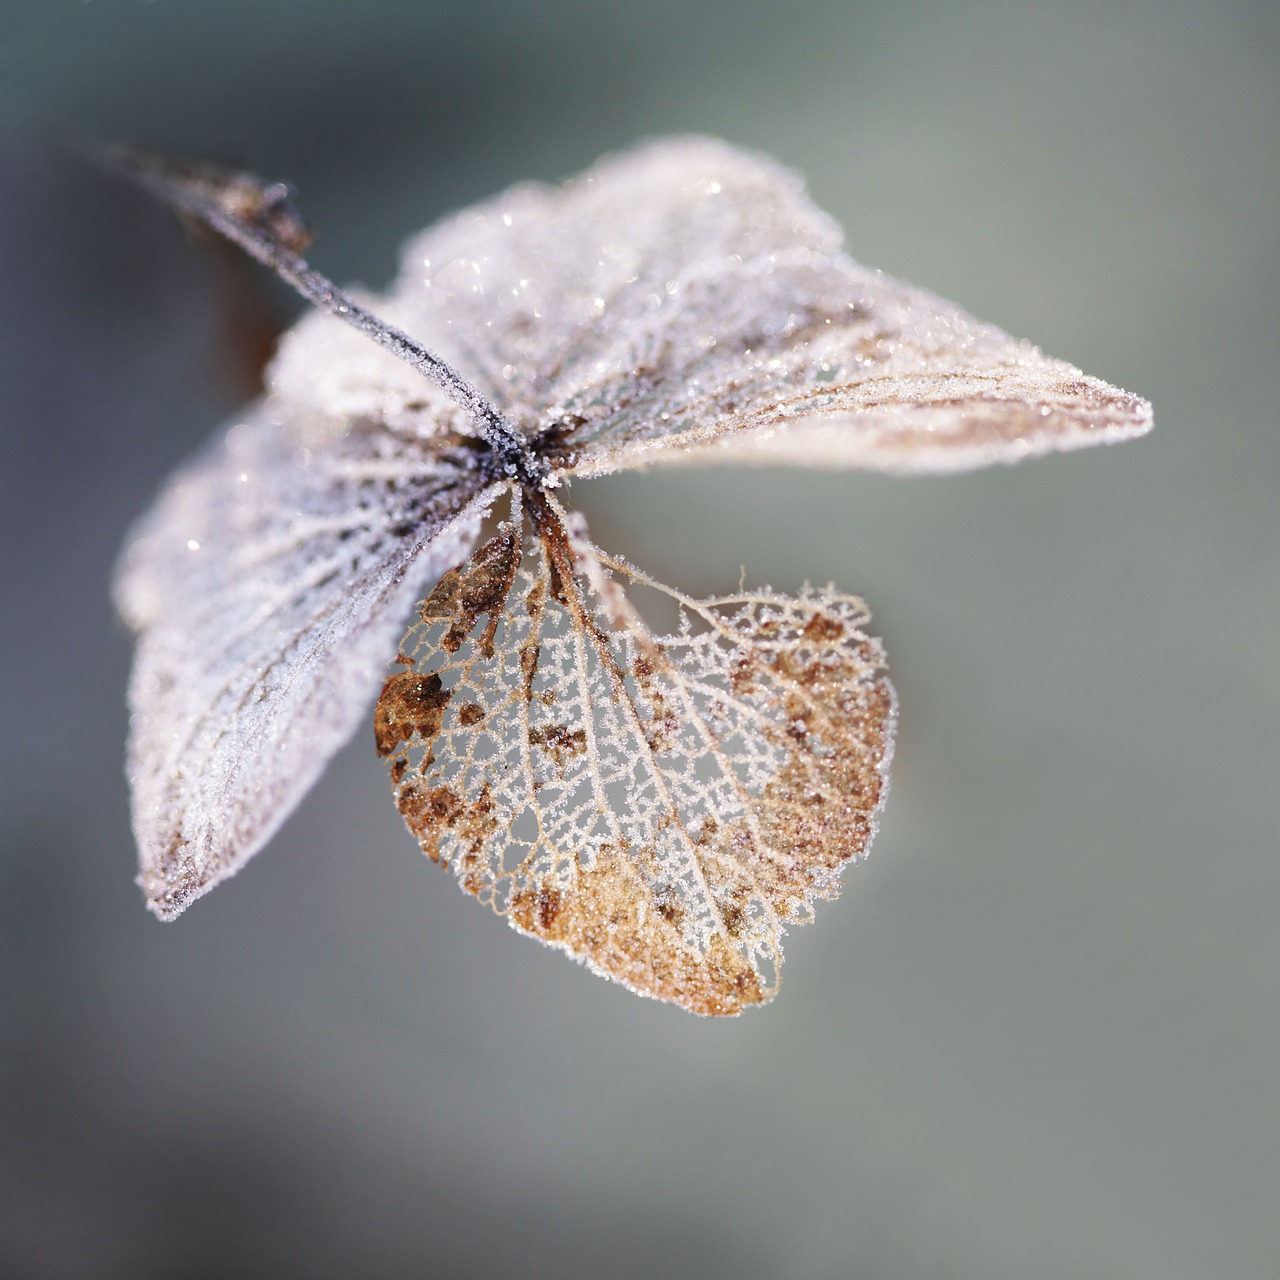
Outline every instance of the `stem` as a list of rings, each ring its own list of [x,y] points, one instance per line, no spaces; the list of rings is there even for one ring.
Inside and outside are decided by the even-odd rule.
[[[130,175],[161,199],[217,231],[275,273],[313,305],[338,317],[416,369],[467,413],[479,433],[493,449],[500,470],[526,484],[541,484],[547,473],[546,463],[532,450],[527,439],[500,414],[499,410],[445,361],[414,338],[370,312],[320,272],[313,270],[294,248],[304,249],[310,238],[289,200],[287,186],[267,183],[253,175],[209,165],[173,161],[125,148],[104,148],[96,154],[112,168]]]

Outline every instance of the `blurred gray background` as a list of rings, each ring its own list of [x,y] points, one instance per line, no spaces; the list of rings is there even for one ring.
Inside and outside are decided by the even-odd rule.
[[[0,797],[0,1273],[36,1277],[523,1276],[1147,1278],[1280,1277],[1280,885],[1276,767],[1280,754],[1280,23],[1271,4],[910,0],[892,5],[651,0],[646,4],[48,0],[0,7],[0,505],[4,583]],[[631,996],[502,927],[425,862],[403,830],[369,741],[359,738],[258,861],[173,926],[152,921],[135,891],[122,768],[129,643],[108,606],[109,568],[126,526],[167,474],[247,393],[245,346],[292,313],[288,298],[187,238],[169,214],[58,152],[60,140],[93,136],[230,159],[296,182],[321,239],[313,257],[339,279],[386,283],[401,239],[447,211],[524,177],[559,178],[635,138],[675,130],[707,131],[781,156],[846,225],[851,251],[1154,401],[1158,431],[1147,442],[949,480],[727,470],[629,476],[574,487],[599,541],[686,590],[832,580],[866,595],[891,656],[903,712],[893,792],[871,863],[847,873],[844,899],[790,939],[784,993],[769,1009],[718,1025]]]

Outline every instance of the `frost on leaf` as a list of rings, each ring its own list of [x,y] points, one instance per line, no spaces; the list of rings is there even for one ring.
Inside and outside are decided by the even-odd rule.
[[[439,224],[411,241],[390,300],[402,324],[477,377],[505,414],[533,437],[544,439],[556,468],[581,477],[658,463],[725,462],[861,467],[894,472],[951,472],[1139,436],[1150,428],[1150,405],[977,319],[948,301],[855,262],[844,250],[839,226],[812,203],[800,178],[770,159],[705,138],[669,138],[603,160],[563,187],[523,184]]]
[[[703,1014],[734,1014],[776,992],[784,927],[809,920],[813,900],[837,896],[841,869],[867,850],[886,788],[895,705],[880,644],[861,631],[869,615],[861,601],[828,588],[790,597],[763,591],[698,601],[671,591],[594,548],[548,503],[526,544],[519,517],[445,578],[420,608],[374,713],[378,751],[390,760],[395,803],[425,852],[518,929],[566,952],[632,989]],[[667,594],[681,619],[673,634],[653,635],[624,595],[623,580]]]
[[[783,928],[808,919],[815,899],[836,895],[842,866],[866,852],[887,784],[894,697],[861,602],[830,589],[692,600],[601,554],[554,498],[566,480],[659,463],[737,460],[917,472],[954,471],[1142,435],[1151,425],[1151,406],[922,291],[861,266],[844,252],[839,226],[810,202],[801,180],[770,160],[709,139],[673,137],[607,159],[560,187],[524,183],[415,237],[391,291],[375,299],[342,290],[302,260],[307,235],[283,188],[240,173],[125,154],[118,161],[163,197],[266,263],[321,311],[292,329],[271,367],[270,390],[177,473],[129,539],[116,582],[117,606],[139,639],[130,692],[129,770],[142,885],[151,909],[166,920],[241,866],[277,829],[368,712],[410,604],[436,579],[376,704],[376,743],[390,763],[398,808],[425,851],[514,925],[634,989],[702,1013],[735,1013],[776,990]],[[678,617],[670,635],[653,634],[631,600],[656,593]],[[513,520],[471,555],[484,515],[503,490],[512,493]]]
[[[472,546],[486,499],[465,444],[441,435],[428,453],[413,436],[370,418],[344,423],[340,432],[295,404],[259,407],[234,424],[173,478],[162,498],[133,531],[116,576],[116,604],[140,635],[130,688],[129,772],[142,887],[151,910],[168,920],[243,864],[272,834],[367,713],[408,608],[423,586]]]

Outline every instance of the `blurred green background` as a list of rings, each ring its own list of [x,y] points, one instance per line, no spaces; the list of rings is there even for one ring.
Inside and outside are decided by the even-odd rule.
[[[649,0],[647,4],[49,0],[0,8],[0,542],[4,579],[0,764],[0,1272],[31,1277],[526,1276],[1148,1278],[1280,1277],[1280,894],[1276,767],[1280,754],[1280,20],[1272,4],[910,0],[892,5]],[[400,240],[445,212],[523,177],[559,178],[639,136],[706,131],[780,156],[844,224],[854,256],[929,288],[1156,404],[1149,441],[950,480],[728,470],[628,476],[574,487],[599,541],[686,590],[833,580],[866,596],[888,646],[903,709],[893,793],[871,863],[847,873],[844,899],[791,938],[783,995],[768,1009],[717,1025],[630,996],[500,926],[425,862],[403,830],[368,741],[357,740],[260,859],[174,926],[147,917],[135,892],[122,769],[128,641],[107,603],[109,568],[129,518],[244,393],[227,356],[228,332],[291,305],[278,289],[254,304],[228,261],[192,246],[168,214],[58,152],[59,141],[93,136],[230,159],[296,182],[321,239],[313,258],[341,280],[388,281]]]

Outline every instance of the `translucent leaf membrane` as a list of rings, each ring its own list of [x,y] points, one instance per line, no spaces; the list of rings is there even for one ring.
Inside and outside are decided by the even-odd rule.
[[[869,616],[861,601],[828,588],[788,597],[765,591],[699,601],[671,591],[546,520],[525,548],[514,523],[441,580],[403,641],[399,670],[387,680],[376,709],[377,750],[390,760],[396,805],[425,852],[519,930],[562,950],[633,990],[705,1014],[734,1014],[776,992],[784,928],[810,919],[812,901],[837,896],[841,869],[867,851],[887,785],[895,707],[881,646],[861,630]],[[652,635],[623,594],[623,580],[666,594],[680,614],[673,634]]]
[[[117,607],[139,636],[129,695],[131,718],[128,768],[142,885],[150,909],[168,919],[239,867],[266,842],[367,713],[411,602],[474,541],[484,503],[469,447],[439,428],[449,417],[438,405],[428,449],[421,433],[368,419],[318,417],[279,400],[254,407],[174,476],[126,546],[116,578]]]

